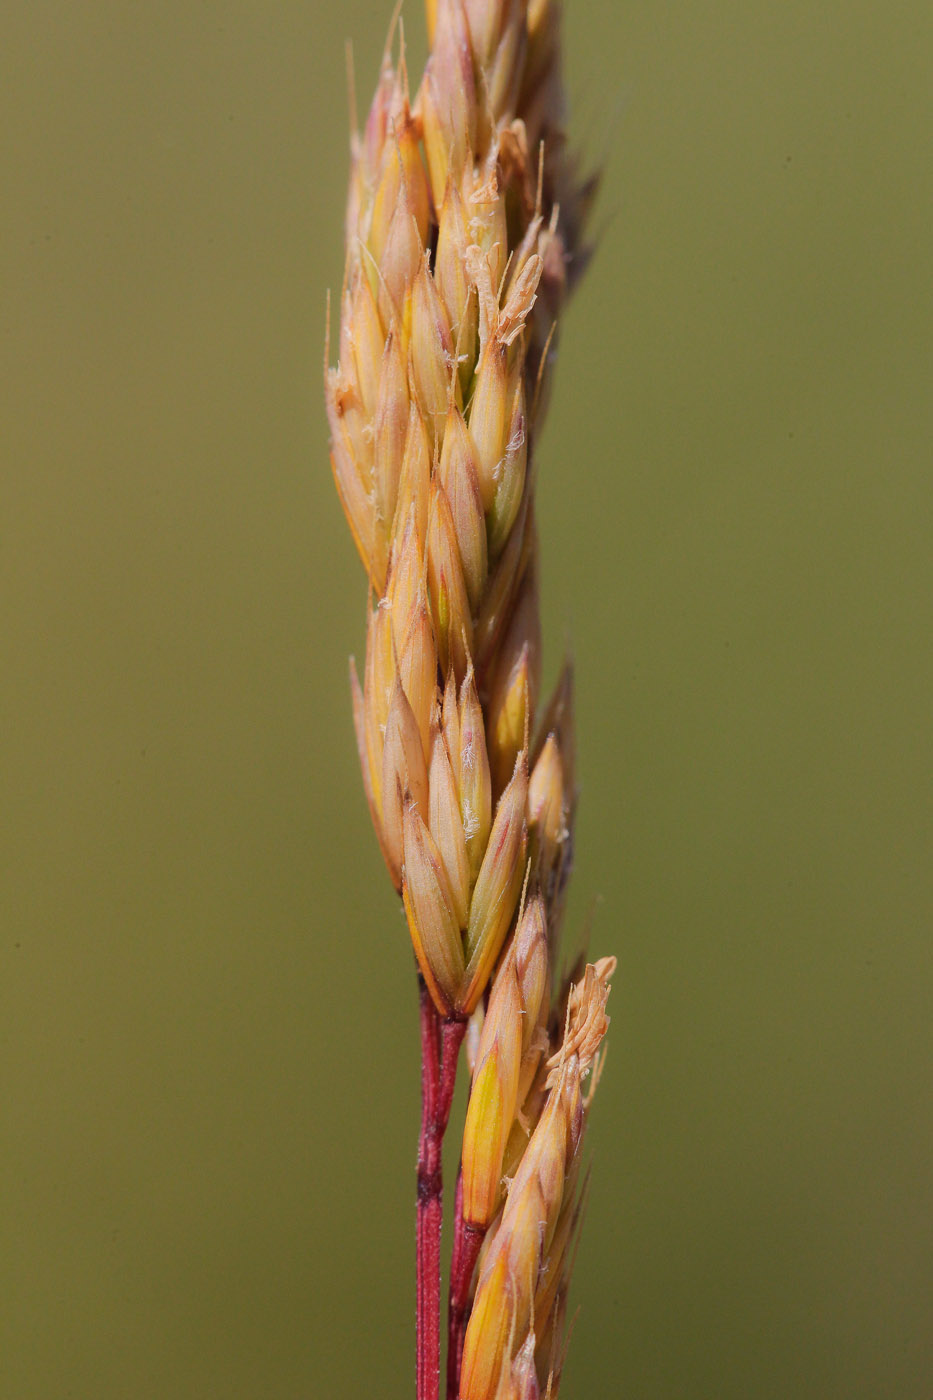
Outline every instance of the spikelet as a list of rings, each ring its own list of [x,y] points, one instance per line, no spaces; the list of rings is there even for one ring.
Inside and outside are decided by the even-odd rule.
[[[462,1157],[462,1205],[464,1222],[474,1229],[486,1230],[500,1203],[505,1152],[519,1111],[530,1088],[548,1040],[545,1028],[549,1012],[550,974],[543,898],[537,894],[525,907],[513,939],[495,977],[478,1044],[464,1134]]]
[[[570,1247],[581,1216],[578,1188],[583,1136],[598,1074],[599,1045],[608,1026],[605,1010],[615,959],[606,959],[586,967],[583,976],[564,993],[567,1009],[563,1032],[545,1065],[545,1089],[528,1106],[537,1118],[517,1161],[502,1211],[492,1228],[480,1264],[476,1292],[465,1337],[460,1390],[461,1400],[497,1400],[501,1394],[511,1394],[514,1368],[523,1354],[533,1353],[541,1394],[550,1382],[552,1396],[559,1378],[562,1304],[569,1280]],[[585,1096],[582,1087],[585,1076],[595,1066],[593,1089]]]
[[[334,479],[370,584],[372,601],[362,677],[352,676],[354,719],[366,793],[386,867],[404,899],[418,961],[442,1013],[468,1015],[480,999],[514,920],[527,859],[529,816],[535,834],[533,860],[542,866],[542,832],[554,825],[538,812],[552,776],[537,773],[533,812],[526,808],[542,656],[529,447],[541,420],[556,318],[582,252],[581,233],[588,196],[569,157],[563,133],[556,10],[547,0],[438,0],[428,8],[432,47],[420,89],[412,100],[403,46],[395,63],[389,42],[364,130],[353,135],[337,366],[324,369]],[[458,711],[459,729],[441,720],[444,707]]]

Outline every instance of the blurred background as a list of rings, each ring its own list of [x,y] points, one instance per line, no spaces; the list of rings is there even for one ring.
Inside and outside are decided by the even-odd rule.
[[[390,6],[367,1],[140,5],[7,0],[0,17],[3,266],[0,569],[0,823],[0,1395],[11,1400],[229,1400],[412,1395],[414,1306],[412,1203],[418,1104],[415,989],[406,934],[369,826],[354,750],[345,664],[362,647],[366,587],[330,481],[321,388],[325,290],[339,287],[347,145],[343,39],[353,36],[361,103],[373,88]],[[881,1397],[928,1400],[933,1391],[933,809],[932,10],[923,0],[658,4],[567,6],[568,75],[581,145],[607,164],[597,260],[567,317],[539,475],[547,674],[571,645],[577,665],[581,786],[571,938],[598,900],[591,951],[619,953],[609,1062],[592,1118],[593,1186],[572,1299],[580,1308],[562,1392],[569,1397]],[[423,18],[414,0],[405,7],[414,74],[424,58]]]

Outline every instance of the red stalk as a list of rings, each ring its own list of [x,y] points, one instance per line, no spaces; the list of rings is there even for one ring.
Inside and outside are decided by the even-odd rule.
[[[441,1018],[423,981],[419,976],[421,1046],[422,1058],[422,1116],[417,1169],[416,1242],[416,1400],[439,1400],[440,1372],[440,1253],[442,1218],[442,1145],[454,1091],[459,1054],[467,1023],[463,1018]]]
[[[451,1266],[448,1319],[447,1400],[458,1400],[460,1375],[465,1331],[470,1308],[470,1285],[486,1231],[464,1222],[462,1206],[462,1176],[458,1173],[455,1210],[455,1233]]]

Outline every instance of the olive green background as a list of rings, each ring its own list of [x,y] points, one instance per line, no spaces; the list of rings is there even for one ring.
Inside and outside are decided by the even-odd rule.
[[[354,36],[361,100],[374,84],[388,3],[6,3],[0,14],[2,221],[0,1100],[0,1394],[4,1400],[288,1400],[413,1394],[412,1178],[418,1109],[415,997],[405,929],[384,875],[359,787],[345,661],[362,643],[366,588],[331,486],[320,393],[325,289],[339,287],[347,146],[343,39]],[[925,0],[664,4],[568,5],[568,73],[584,149],[607,162],[598,257],[567,318],[540,476],[547,673],[571,644],[578,670],[580,801],[572,938],[598,898],[592,950],[619,952],[609,1064],[592,1117],[593,1186],[572,1299],[581,1306],[562,1393],[646,1400],[824,1396],[928,1400],[933,1391],[933,737],[932,726],[933,14]],[[415,70],[424,56],[421,15],[407,11]]]

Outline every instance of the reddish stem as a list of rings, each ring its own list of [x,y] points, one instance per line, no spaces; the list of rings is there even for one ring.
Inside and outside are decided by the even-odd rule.
[[[416,1400],[439,1400],[440,1370],[440,1253],[442,1218],[442,1145],[454,1091],[459,1053],[467,1023],[461,1018],[441,1018],[423,981],[419,978],[422,1067],[422,1116],[417,1169],[416,1243],[417,1265],[416,1302]]]
[[[464,1338],[470,1307],[470,1291],[473,1275],[486,1231],[464,1222],[462,1203],[462,1175],[458,1173],[455,1210],[455,1233],[451,1266],[448,1320],[447,1400],[458,1400]]]
[[[432,1297],[439,1294],[440,1270],[441,1186],[439,1146],[434,1132],[439,1074],[440,1043],[438,1014],[424,981],[419,978],[422,1094],[422,1115],[417,1168],[416,1245],[416,1400],[436,1400],[437,1386],[431,1387],[432,1363],[439,1366],[439,1341],[436,1309],[431,1306]]]

